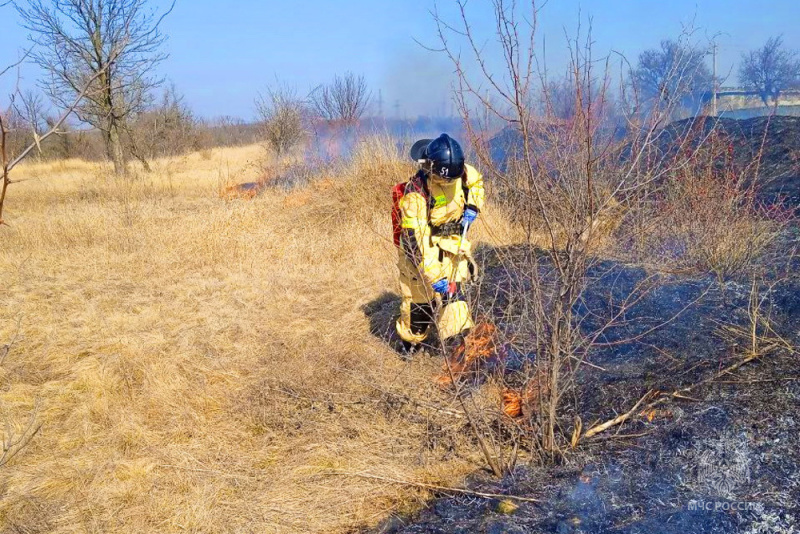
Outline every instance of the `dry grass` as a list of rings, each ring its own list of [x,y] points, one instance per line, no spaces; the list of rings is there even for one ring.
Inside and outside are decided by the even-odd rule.
[[[663,268],[684,271],[713,272],[721,279],[757,271],[770,263],[770,259],[766,257],[772,245],[795,217],[791,210],[778,205],[764,206],[756,193],[752,180],[748,179],[754,172],[752,168],[740,168],[731,162],[724,151],[728,147],[713,136],[711,141],[683,165],[677,165],[673,168],[650,206],[634,214],[640,218],[633,235],[644,262],[656,263]],[[757,162],[753,162],[748,166],[754,168]]]
[[[479,464],[462,421],[429,407],[449,403],[432,381],[441,363],[431,357],[404,364],[386,344],[372,335],[362,307],[396,290],[395,258],[389,225],[389,184],[412,169],[388,155],[376,161],[357,152],[351,165],[289,194],[272,189],[251,201],[224,201],[217,194],[225,185],[258,179],[259,146],[216,150],[155,162],[155,172],[124,183],[111,178],[107,168],[79,161],[18,167],[15,178],[31,179],[11,189],[7,219],[12,226],[0,231],[0,343],[10,339],[21,317],[20,337],[0,368],[0,403],[5,420],[22,424],[37,402],[42,429],[28,447],[0,471],[2,532],[343,532],[376,523],[391,510],[411,509],[428,496],[423,491],[360,478],[325,475],[332,470],[368,472],[432,483],[456,484]],[[387,392],[402,393],[426,401],[420,405]]]

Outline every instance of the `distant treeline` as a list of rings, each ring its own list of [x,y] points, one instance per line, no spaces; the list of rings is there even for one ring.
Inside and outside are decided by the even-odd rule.
[[[179,155],[190,152],[204,150],[216,147],[245,145],[257,142],[259,134],[259,124],[231,118],[223,118],[211,120],[183,120],[177,123],[164,122],[155,117],[144,117],[127,128],[123,141],[134,158],[146,161],[161,157]],[[75,128],[68,125],[61,128],[62,132],[50,137],[40,144],[34,157],[41,160],[53,160],[75,158],[93,161],[108,160],[104,138],[100,130]],[[30,140],[30,132],[23,130],[15,130],[9,136],[9,153],[17,153],[16,146],[21,146]]]
[[[210,119],[196,119],[184,105],[151,109],[126,126],[123,138],[127,152],[135,159],[146,162],[156,158],[173,156],[220,147],[239,146],[263,142],[263,122],[229,117]],[[105,140],[101,131],[95,129],[79,128],[66,124],[60,128],[60,133],[52,136],[41,143],[33,157],[40,160],[54,160],[76,158],[91,161],[108,161]],[[386,133],[397,139],[410,139],[422,136],[432,136],[444,132],[458,134],[462,129],[462,119],[455,117],[433,117],[422,116],[409,120],[370,117],[360,120],[355,129],[362,133]],[[13,154],[18,152],[17,148],[30,141],[31,135],[30,127],[21,120],[18,128],[13,129],[9,135],[9,152]],[[312,127],[311,137],[325,138],[342,134],[343,130],[322,122]],[[44,124],[53,119],[44,118]]]

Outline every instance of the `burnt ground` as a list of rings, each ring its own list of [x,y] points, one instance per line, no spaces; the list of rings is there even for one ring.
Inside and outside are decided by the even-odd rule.
[[[475,490],[537,498],[541,503],[521,503],[513,514],[499,514],[496,501],[469,496],[442,496],[414,518],[389,518],[378,532],[415,533],[451,532],[593,534],[745,533],[749,534],[800,533],[800,356],[780,348],[721,379],[692,391],[690,399],[672,400],[649,417],[638,415],[622,425],[586,441],[558,466],[546,468],[521,466],[500,482],[483,473],[476,473],[469,485]],[[650,388],[668,391],[700,382],[743,357],[746,342],[721,335],[723,324],[747,326],[750,282],[733,280],[722,282],[707,276],[661,277],[625,316],[625,323],[606,332],[601,341],[615,344],[598,350],[590,361],[598,367],[583,367],[580,376],[580,395],[574,408],[588,426],[627,411]],[[580,311],[587,331],[598,327],[648,274],[640,268],[604,261],[593,267]],[[770,303],[769,311],[775,330],[793,345],[800,345],[800,272],[793,266],[759,289]],[[501,311],[510,305],[495,295],[511,288],[524,288],[524,280],[514,279],[495,260],[498,251],[484,251],[482,262],[486,269],[480,301],[492,294],[492,306],[481,311],[491,313],[504,328]],[[648,333],[651,327],[669,320],[669,324]],[[505,249],[504,258],[517,252]]]
[[[585,441],[557,467],[519,466],[514,473],[499,481],[480,471],[469,481],[472,490],[536,498],[540,503],[523,503],[511,514],[499,513],[496,501],[476,497],[443,495],[414,517],[389,517],[377,532],[411,533],[698,534],[800,534],[800,355],[780,348],[714,382],[691,391],[691,399],[671,400],[649,418],[638,414],[623,425]],[[722,334],[726,325],[749,325],[747,310],[751,287],[749,280],[718,281],[713,276],[662,276],[624,316],[624,323],[605,332],[600,341],[611,345],[594,351],[591,361],[596,367],[583,367],[579,378],[580,394],[568,411],[580,414],[586,427],[628,411],[650,389],[669,391],[699,383],[738,361],[748,352],[747,341]],[[716,128],[728,138],[737,161],[743,164],[761,156],[756,188],[761,201],[800,207],[800,117],[774,117],[743,120],[701,118],[678,122],[665,129],[666,143],[671,132]],[[605,261],[593,266],[579,312],[586,332],[597,328],[648,274],[641,268]],[[498,264],[497,257],[520,257],[521,250],[483,250],[478,261],[486,272],[476,300],[478,312],[491,317],[506,333],[523,326],[507,319],[511,304],[503,295],[523,295],[527,288],[523,273],[514,273]],[[800,347],[800,266],[796,261],[760,285],[759,296],[764,297],[773,327],[791,345]],[[384,336],[396,308],[396,297],[386,294],[367,310],[375,335]],[[492,150],[503,159],[516,140],[511,129],[493,140]],[[651,328],[666,321],[670,323],[649,333]]]

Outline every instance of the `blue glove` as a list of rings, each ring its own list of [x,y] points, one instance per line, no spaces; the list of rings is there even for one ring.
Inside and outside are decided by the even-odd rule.
[[[449,284],[447,279],[442,279],[432,284],[433,290],[437,293],[443,294],[447,294],[449,289]]]
[[[477,211],[471,208],[466,208],[462,216],[462,222],[461,220],[462,227],[467,227],[465,226],[470,225],[476,220],[478,213]]]

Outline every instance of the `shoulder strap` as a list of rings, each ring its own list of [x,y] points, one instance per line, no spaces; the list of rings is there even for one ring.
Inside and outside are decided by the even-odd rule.
[[[469,201],[469,192],[470,190],[467,184],[468,180],[468,171],[466,165],[461,180],[462,191],[464,196],[464,201],[466,207]]]

